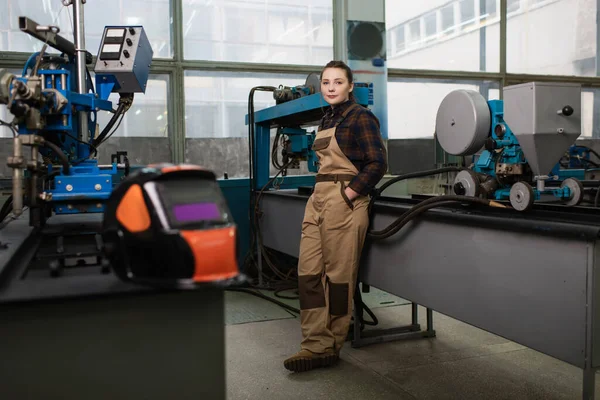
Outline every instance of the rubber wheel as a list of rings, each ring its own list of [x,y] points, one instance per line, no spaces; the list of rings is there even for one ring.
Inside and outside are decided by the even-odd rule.
[[[568,187],[571,191],[571,198],[566,201],[564,205],[571,206],[575,206],[579,205],[582,201],[584,197],[584,188],[582,182],[575,178],[566,178],[561,184],[561,188]]]
[[[510,202],[513,208],[519,211],[526,211],[532,208],[534,201],[534,193],[533,189],[529,183],[523,182],[517,182],[511,187],[510,194]]]

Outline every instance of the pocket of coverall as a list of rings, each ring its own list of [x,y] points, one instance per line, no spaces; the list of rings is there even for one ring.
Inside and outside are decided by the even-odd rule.
[[[340,187],[341,195],[349,209],[352,210],[354,209],[354,205],[353,203],[348,197],[345,192],[346,186],[343,181],[339,182],[341,183]]]
[[[328,147],[331,141],[332,137],[330,135],[329,137],[321,138],[315,140],[312,146],[312,150],[315,151],[322,150]]]

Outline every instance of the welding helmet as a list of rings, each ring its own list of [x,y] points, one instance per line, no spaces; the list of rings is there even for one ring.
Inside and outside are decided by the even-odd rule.
[[[123,280],[158,286],[191,289],[208,284],[228,285],[237,282],[240,277],[236,256],[236,228],[213,172],[193,165],[159,164],[142,168],[132,173],[117,186],[106,203],[102,231],[105,252],[117,276]]]

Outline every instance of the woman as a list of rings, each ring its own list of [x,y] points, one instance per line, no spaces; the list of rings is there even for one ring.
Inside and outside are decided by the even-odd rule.
[[[307,202],[302,228],[298,271],[302,334],[301,351],[284,361],[284,365],[288,370],[299,372],[330,365],[337,361],[349,329],[353,297],[360,257],[369,222],[368,212],[369,194],[387,171],[386,151],[379,129],[379,121],[370,110],[355,103],[352,92],[354,86],[352,72],[346,64],[340,61],[332,61],[326,65],[321,74],[321,92],[325,100],[330,106],[322,120],[312,148],[318,156],[319,168],[313,193]]]

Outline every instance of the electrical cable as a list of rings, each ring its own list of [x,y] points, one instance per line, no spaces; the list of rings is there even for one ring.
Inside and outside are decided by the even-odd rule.
[[[68,175],[70,170],[69,160],[68,159],[64,152],[57,146],[53,143],[48,141],[44,141],[44,146],[50,148],[60,159],[61,163],[63,166],[63,173],[64,175]]]
[[[18,136],[18,134],[13,124],[9,123],[6,122],[0,119],[0,126],[5,126],[9,128],[12,132],[14,137]]]
[[[254,152],[255,154],[254,135],[254,95],[256,91],[274,92],[276,88],[272,86],[258,86],[251,89],[248,98],[248,134],[249,152],[248,156],[249,176],[249,201],[248,218],[251,238],[252,238],[248,252],[245,258],[245,263],[253,262],[256,263],[254,256],[254,248],[256,244],[256,230],[253,221],[252,214],[254,202],[254,187],[255,167]]]

